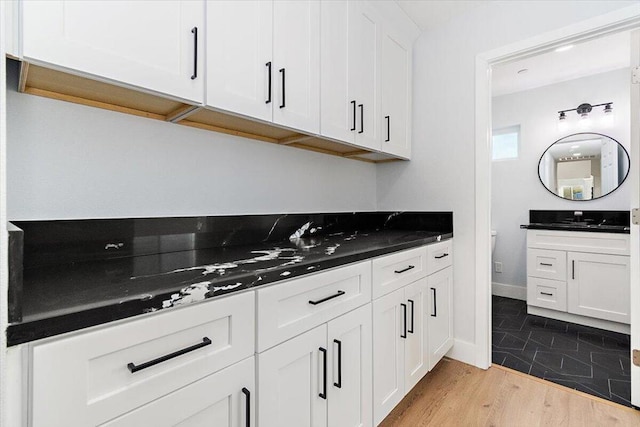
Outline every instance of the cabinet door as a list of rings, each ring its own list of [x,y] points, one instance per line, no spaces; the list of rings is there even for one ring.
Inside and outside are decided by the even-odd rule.
[[[403,288],[393,292],[373,301],[372,306],[373,330],[373,405],[374,425],[379,424],[400,401],[404,396],[405,387],[404,382],[404,343],[406,339],[406,317],[407,309]]]
[[[427,279],[430,294],[429,303],[425,315],[428,316],[428,324],[429,364],[430,371],[444,355],[450,350],[453,345],[453,318],[452,301],[453,281],[452,266],[431,275]]]
[[[356,125],[356,102],[350,92],[351,88],[349,84],[349,58],[350,50],[348,41],[350,33],[354,32],[350,16],[352,8],[347,0],[321,1],[321,38],[320,42],[321,62],[321,70],[320,75],[321,81],[320,110],[320,132],[323,136],[347,142],[354,142]]]
[[[411,44],[386,26],[382,38],[381,83],[382,87],[381,116],[381,131],[382,151],[409,159],[411,153],[410,134],[411,78]]]
[[[372,382],[372,352],[371,303],[328,322],[329,365],[328,424],[332,427],[363,427],[372,425],[372,408],[371,404]]]
[[[273,56],[274,94],[273,119],[274,123],[312,133],[319,133],[320,83],[320,6],[318,0],[276,0],[273,4]]]
[[[350,9],[349,55],[350,59],[349,68],[350,76],[349,80],[352,97],[356,104],[356,137],[355,141],[357,145],[374,149],[380,149],[380,128],[379,124],[380,106],[380,78],[379,67],[381,50],[380,45],[382,29],[381,18],[378,13],[369,2],[350,2]]]
[[[272,121],[273,89],[273,80],[275,76],[272,64],[272,21],[273,3],[269,1],[215,1],[207,0],[207,105],[218,108],[268,121]]]
[[[407,306],[407,338],[405,342],[405,356],[404,361],[405,383],[405,393],[412,389],[419,380],[428,372],[429,368],[428,327],[427,329],[429,315],[425,309],[428,305],[429,299],[429,289],[426,277],[408,285],[405,289],[405,298]]]
[[[165,1],[159,2],[137,1],[81,1],[59,0],[55,1],[27,1],[22,3],[23,22],[23,54],[25,59],[62,67],[197,102],[202,102],[204,86],[203,82],[204,46],[204,1]]]
[[[258,417],[260,421],[260,427],[280,427],[285,426],[308,427],[327,427],[327,400],[320,395],[326,395],[330,380],[325,369],[329,363],[326,344],[327,338],[327,326],[324,324],[258,355],[258,366],[259,386]]]
[[[205,426],[228,427],[242,427],[255,425],[255,361],[253,356],[245,360],[146,405],[112,421],[102,424],[102,427],[137,427],[141,426],[168,427],[198,427]]]
[[[568,311],[571,313],[599,318],[624,323],[630,323],[630,277],[629,256],[568,252],[567,256],[568,262],[567,298]]]

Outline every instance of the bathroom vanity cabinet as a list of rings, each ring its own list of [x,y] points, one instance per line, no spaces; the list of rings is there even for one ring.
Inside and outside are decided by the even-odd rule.
[[[544,230],[527,230],[527,301],[529,313],[621,332],[627,332],[630,321],[630,303],[629,234]]]

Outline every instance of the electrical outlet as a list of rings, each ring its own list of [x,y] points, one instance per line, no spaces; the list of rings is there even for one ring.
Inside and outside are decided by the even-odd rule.
[[[494,264],[494,268],[495,272],[500,273],[504,272],[503,271],[503,266],[502,262],[495,262]]]

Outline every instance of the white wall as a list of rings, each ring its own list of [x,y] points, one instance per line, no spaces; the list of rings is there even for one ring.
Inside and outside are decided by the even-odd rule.
[[[414,44],[413,141],[413,157],[410,163],[378,165],[378,209],[392,209],[452,210],[454,214],[455,255],[454,260],[454,331],[457,349],[453,354],[471,363],[475,363],[475,293],[476,289],[475,266],[475,191],[474,187],[475,135],[475,61],[478,54],[553,30],[623,7],[640,5],[638,1],[630,2],[603,1],[573,2],[497,1],[475,9],[440,28],[424,33]]]
[[[295,212],[359,211],[376,209],[376,167],[372,164],[256,141],[19,93],[15,91],[15,75],[12,75],[8,95],[8,220],[115,217],[176,216]]]
[[[585,101],[593,104],[612,101],[616,120],[612,127],[601,127],[596,120],[603,115],[600,108],[594,110],[591,131],[608,135],[617,140],[629,151],[630,133],[630,97],[628,69],[621,69],[526,91],[492,98],[492,124],[495,129],[516,124],[521,124],[520,150],[518,159],[492,162],[492,226],[498,233],[493,261],[503,262],[503,273],[492,272],[493,282],[526,287],[526,230],[520,230],[519,225],[528,223],[529,210],[630,210],[630,195],[631,183],[627,181],[617,190],[605,197],[589,201],[571,201],[558,198],[545,189],[539,180],[537,170],[540,157],[550,144],[562,137],[584,130],[577,127],[577,113],[568,113],[572,128],[565,132],[559,132],[557,125],[557,111],[576,107]]]

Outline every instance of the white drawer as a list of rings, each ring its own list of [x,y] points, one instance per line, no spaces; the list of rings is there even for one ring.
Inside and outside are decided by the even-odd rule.
[[[566,281],[567,257],[566,252],[562,251],[558,251],[541,249],[530,249],[527,250],[527,276],[563,281]]]
[[[567,282],[533,277],[527,277],[527,304],[539,307],[563,311],[567,311]]]
[[[93,426],[101,424],[245,358],[254,354],[254,312],[255,292],[249,292],[187,307],[147,316],[142,319],[35,345],[32,350],[32,403],[33,427],[80,426]],[[202,346],[133,373],[131,364],[140,365],[198,344]],[[206,345],[205,336],[212,344]]]
[[[527,247],[531,248],[572,251],[579,252],[599,253],[617,255],[630,255],[630,235],[621,233],[582,232],[576,231],[534,230],[527,230]]]
[[[150,403],[103,425],[100,427],[140,427],[151,426],[155,427],[196,426],[234,427],[249,425],[255,426],[255,405],[256,399],[255,376],[255,359],[251,357]],[[249,421],[246,420],[249,413]]]
[[[452,265],[453,251],[453,240],[451,239],[441,242],[427,245],[427,274],[429,275],[434,273],[451,265]]]
[[[371,261],[366,261],[278,284],[257,291],[258,324],[257,343],[257,351],[261,352],[275,345],[371,301]]]
[[[375,259],[372,265],[373,299],[376,299],[384,295],[394,291],[427,275],[427,252],[426,247],[421,247],[383,256]]]

